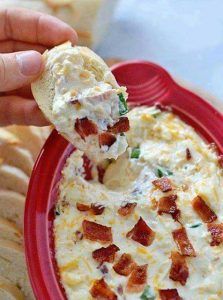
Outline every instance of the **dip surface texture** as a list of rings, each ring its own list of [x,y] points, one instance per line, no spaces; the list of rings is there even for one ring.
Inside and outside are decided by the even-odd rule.
[[[222,171],[218,164],[217,156],[213,148],[206,144],[198,134],[171,112],[161,112],[155,108],[140,107],[132,109],[127,115],[130,121],[130,131],[126,134],[129,147],[125,153],[116,160],[107,164],[102,184],[98,181],[96,165],[92,167],[93,180],[85,181],[82,152],[76,151],[68,158],[62,173],[54,226],[56,258],[60,273],[62,283],[68,299],[80,300],[95,299],[125,299],[130,300],[143,299],[185,299],[218,300],[223,299],[223,229],[220,225],[223,221],[223,188]],[[171,298],[171,292],[176,298]]]

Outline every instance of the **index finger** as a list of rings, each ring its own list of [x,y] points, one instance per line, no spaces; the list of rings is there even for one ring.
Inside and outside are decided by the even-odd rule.
[[[56,18],[42,13],[24,9],[14,8],[16,9],[0,9],[0,40],[15,40],[30,43],[40,44],[46,46],[52,47],[59,44],[69,40],[74,44],[78,43],[77,42],[77,35],[75,31],[68,25],[60,20]]]

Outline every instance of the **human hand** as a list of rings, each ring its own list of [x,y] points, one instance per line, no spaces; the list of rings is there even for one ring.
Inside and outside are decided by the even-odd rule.
[[[41,54],[44,50],[69,40],[74,44],[77,42],[77,36],[74,30],[69,26],[56,18],[41,13],[23,9],[0,9],[0,126],[14,124],[32,125],[41,126],[47,125],[48,123],[42,114],[33,98],[30,87],[30,83],[40,75],[44,66]]]

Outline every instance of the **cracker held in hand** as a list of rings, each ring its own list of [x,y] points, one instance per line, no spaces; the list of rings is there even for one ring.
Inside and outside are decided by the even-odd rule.
[[[40,108],[48,119],[52,122],[58,131],[60,133],[78,149],[84,152],[94,161],[99,161],[108,158],[116,158],[126,151],[127,145],[127,141],[124,133],[129,130],[129,123],[128,119],[125,115],[128,111],[126,101],[127,97],[126,88],[119,86],[109,68],[102,59],[89,49],[84,47],[74,47],[68,42],[52,49],[44,53],[45,65],[45,70],[40,78],[32,84],[32,88],[33,94]]]

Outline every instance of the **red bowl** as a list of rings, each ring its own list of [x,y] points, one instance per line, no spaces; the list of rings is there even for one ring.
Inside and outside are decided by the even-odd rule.
[[[37,299],[52,300],[59,300],[66,299],[65,294],[60,282],[57,266],[54,255],[53,221],[54,219],[54,207],[57,196],[58,184],[61,175],[61,171],[67,158],[74,149],[69,143],[54,130],[48,139],[41,152],[36,162],[31,178],[27,197],[25,213],[25,244],[26,256],[29,274],[34,293]],[[133,105],[153,105],[158,103],[162,108],[168,106],[187,123],[191,125],[209,144],[213,142],[218,146],[219,153],[223,153],[223,115],[219,112],[207,102],[191,92],[179,86],[164,69],[152,63],[144,61],[128,61],[117,65],[113,68],[113,72],[119,84],[127,86],[129,94],[129,102]]]

